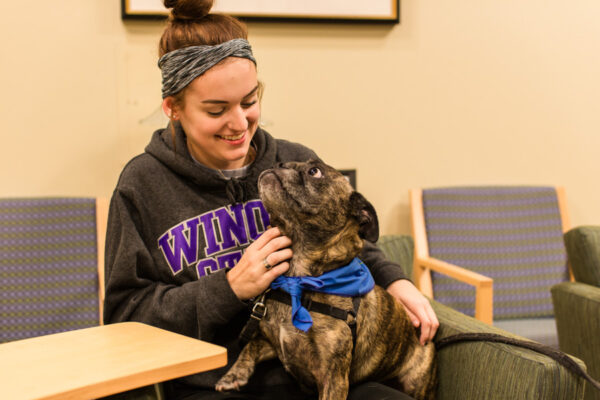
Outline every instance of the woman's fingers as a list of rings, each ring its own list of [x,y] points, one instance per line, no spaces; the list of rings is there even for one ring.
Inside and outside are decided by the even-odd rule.
[[[416,328],[420,326],[421,322],[419,319],[412,311],[405,307],[405,311],[406,311],[413,325]]]
[[[409,280],[399,280],[394,282],[387,287],[387,291],[393,295],[405,308],[412,322],[415,327],[420,326],[421,331],[420,342],[425,344],[431,341],[435,335],[439,327],[439,322],[435,313],[430,303]]]
[[[282,238],[287,238],[287,239],[291,245],[291,240],[286,237],[281,235],[279,228],[275,227],[271,227],[261,234],[261,236],[249,247],[253,247],[258,250],[262,250],[267,246],[275,246],[271,243],[275,239],[277,243],[286,241]]]
[[[267,255],[264,260],[269,266],[268,270],[272,267],[276,266],[284,261],[289,260],[293,254],[292,250],[288,248],[284,248],[284,249],[277,251]]]
[[[288,270],[290,266],[289,262],[285,261],[278,264],[269,270],[265,275],[266,278],[268,282],[267,286],[275,279],[279,276],[283,274]]]
[[[290,238],[286,236],[279,236],[272,239],[267,243],[259,250],[267,255],[277,251],[283,249],[290,247],[292,243]]]
[[[239,299],[246,300],[255,297],[267,289],[271,282],[289,269],[289,261],[293,254],[292,250],[288,247],[291,245],[291,239],[281,235],[279,228],[269,228],[253,243],[248,247],[235,267],[228,271],[227,278],[232,289]]]

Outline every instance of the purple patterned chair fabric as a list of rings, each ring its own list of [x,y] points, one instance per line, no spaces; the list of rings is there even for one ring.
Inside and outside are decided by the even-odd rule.
[[[98,276],[95,198],[16,198],[12,199],[0,199],[0,342],[5,342],[93,326],[99,324]]]
[[[554,316],[550,289],[553,285],[568,280],[566,253],[562,237],[562,223],[555,187],[456,187],[423,190],[423,204],[429,250],[429,255],[492,278],[494,293],[494,320],[549,317]],[[433,289],[436,300],[468,315],[474,315],[474,288],[437,273],[432,273]]]

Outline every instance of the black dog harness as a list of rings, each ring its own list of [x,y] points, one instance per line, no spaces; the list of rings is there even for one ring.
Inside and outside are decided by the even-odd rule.
[[[253,304],[251,314],[248,322],[241,332],[239,337],[240,345],[244,345],[256,336],[260,322],[267,312],[267,308],[265,304],[266,300],[269,299],[291,306],[291,297],[287,292],[280,290],[266,290]],[[357,329],[356,321],[362,296],[352,297],[353,309],[349,310],[342,309],[328,304],[312,301],[312,299],[304,297],[302,299],[302,306],[310,312],[312,311],[339,319],[347,323],[351,331],[353,340],[353,347],[356,347]],[[350,315],[354,318],[349,319]]]

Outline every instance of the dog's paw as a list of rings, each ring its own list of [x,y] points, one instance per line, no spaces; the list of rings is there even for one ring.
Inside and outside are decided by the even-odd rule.
[[[241,387],[247,384],[248,380],[238,376],[232,373],[228,373],[222,377],[216,384],[215,389],[220,392],[233,391],[239,391]]]

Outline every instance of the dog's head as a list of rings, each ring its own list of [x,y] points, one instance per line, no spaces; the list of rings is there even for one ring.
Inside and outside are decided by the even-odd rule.
[[[362,195],[354,190],[346,178],[335,169],[320,161],[284,163],[278,167],[264,171],[259,178],[258,186],[261,199],[270,216],[272,225],[276,226],[298,246],[303,252],[312,251],[325,247],[330,249],[337,246],[335,252],[349,253],[344,255],[339,254],[340,258],[351,258],[357,255],[362,247],[362,238],[374,242],[378,239],[379,231],[377,216],[373,207]],[[323,261],[333,257],[332,253],[325,256],[319,255]]]

